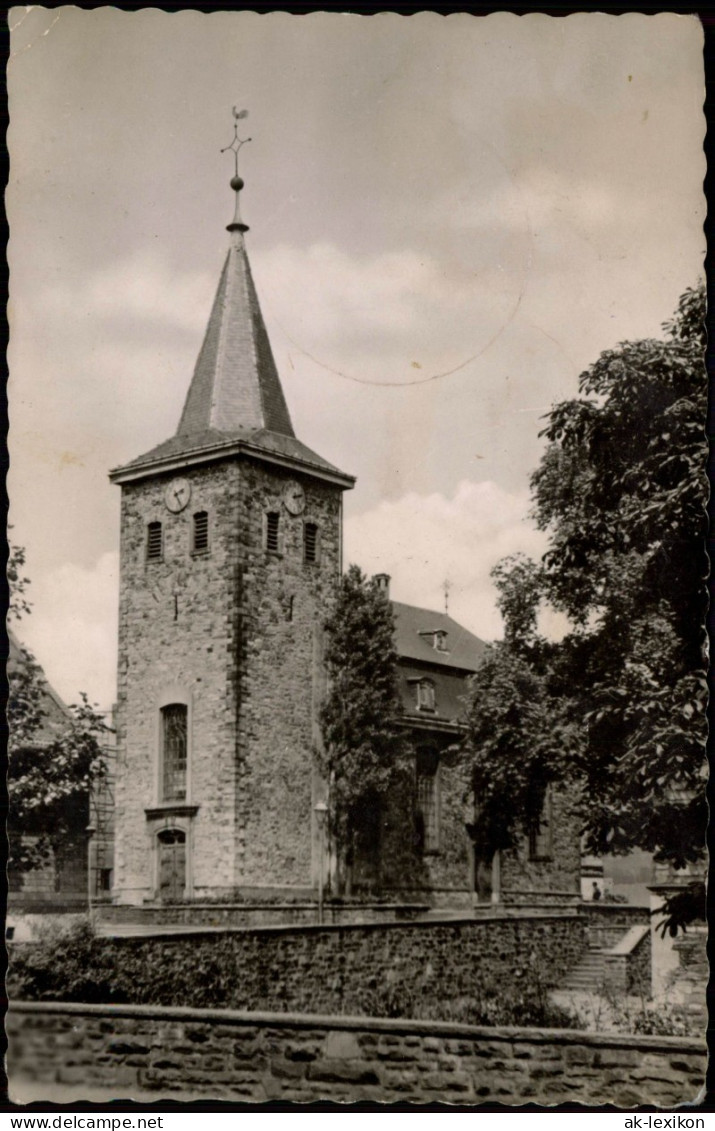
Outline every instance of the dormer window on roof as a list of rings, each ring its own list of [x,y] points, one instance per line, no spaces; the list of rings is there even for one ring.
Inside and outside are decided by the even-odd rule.
[[[447,641],[447,634],[446,630],[439,629],[439,630],[432,629],[428,630],[419,630],[419,636],[426,639],[431,642],[433,648],[437,651],[445,653],[448,652]]]

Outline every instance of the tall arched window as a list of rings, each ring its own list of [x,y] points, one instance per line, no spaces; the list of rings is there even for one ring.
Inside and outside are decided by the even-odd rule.
[[[426,854],[438,852],[440,839],[440,807],[438,774],[439,766],[439,757],[437,751],[430,747],[422,747],[417,749],[416,760],[416,812],[419,841],[422,853]]]
[[[185,704],[173,703],[161,708],[161,800],[165,802],[184,801],[187,795],[187,708]]]

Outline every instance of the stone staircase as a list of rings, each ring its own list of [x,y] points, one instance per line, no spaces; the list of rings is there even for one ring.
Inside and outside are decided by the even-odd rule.
[[[586,991],[597,992],[602,987],[604,980],[604,952],[602,947],[589,946],[579,963],[569,971],[559,989],[570,991]]]

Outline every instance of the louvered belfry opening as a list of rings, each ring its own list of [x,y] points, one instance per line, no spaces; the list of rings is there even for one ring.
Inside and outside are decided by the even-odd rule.
[[[306,522],[304,528],[304,560],[309,563],[313,563],[317,561],[318,551],[318,525],[312,522]]]
[[[208,530],[208,512],[202,511],[195,514],[193,520],[193,551],[200,551],[207,550],[209,545]]]
[[[147,559],[152,560],[162,559],[163,551],[163,541],[162,524],[157,521],[148,523],[147,532]]]
[[[266,549],[270,552],[279,553],[279,514],[276,512],[269,512],[266,517]]]

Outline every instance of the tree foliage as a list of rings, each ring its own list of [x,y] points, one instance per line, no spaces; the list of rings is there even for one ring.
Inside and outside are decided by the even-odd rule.
[[[506,720],[499,702],[508,681],[493,688],[494,651],[475,680],[470,716],[472,747],[490,722],[497,727],[490,780],[495,784],[510,773],[516,802],[512,825],[529,820],[526,786],[538,751],[543,775],[564,778],[587,798],[583,813],[589,849],[600,854],[640,847],[679,868],[702,857],[706,819],[704,784],[705,700],[704,651],[706,488],[704,329],[705,295],[703,286],[684,292],[664,339],[627,342],[603,354],[579,379],[579,397],[553,406],[543,433],[549,443],[532,480],[535,519],[549,537],[549,548],[539,566],[520,557],[500,564],[495,571],[505,625],[504,644],[496,646],[502,672],[512,669],[531,690]],[[537,631],[539,608],[546,604],[566,615],[572,628],[559,644],[548,643]],[[560,739],[550,746],[549,733]]]
[[[554,703],[545,677],[507,645],[495,644],[490,647],[472,682],[467,717],[467,726],[471,751],[472,785],[476,806],[474,825],[469,829],[478,857],[488,863],[496,851],[513,848],[524,833],[538,829],[547,786],[561,775],[562,730],[555,722]]]
[[[24,615],[31,611],[31,605],[26,596],[27,587],[30,583],[29,579],[24,575],[25,561],[25,548],[10,544],[6,569],[9,594],[9,601],[8,616],[12,619],[19,620]]]
[[[496,851],[514,848],[523,836],[539,828],[547,787],[571,775],[573,755],[579,736],[555,680],[554,659],[555,647],[538,634],[538,614],[543,592],[543,568],[520,553],[500,561],[491,573],[498,591],[497,603],[504,622],[504,641],[490,645],[476,674],[470,680],[466,719],[476,814],[470,833],[479,858],[488,864]]]
[[[693,881],[680,890],[673,892],[665,898],[663,904],[651,911],[651,915],[663,915],[662,920],[657,923],[656,930],[660,932],[661,938],[665,938],[666,934],[675,938],[680,930],[687,934],[687,927],[697,922],[707,923],[706,887],[703,881]]]
[[[90,785],[106,773],[101,737],[107,729],[101,717],[82,694],[80,703],[63,710],[57,708],[51,711],[52,699],[41,669],[27,648],[21,648],[8,667],[9,696],[7,706],[8,744],[8,771],[10,864],[16,871],[26,871],[54,860],[59,864],[64,853],[85,830],[89,821]],[[28,579],[23,577],[24,550],[11,548],[10,561],[15,563],[15,571],[9,572],[10,604],[18,616],[30,610],[25,595]]]
[[[397,694],[396,655],[394,644],[394,618],[389,600],[373,578],[368,580],[357,566],[351,566],[342,579],[334,611],[326,623],[326,643],[325,660],[328,678],[328,691],[321,713],[324,750],[321,757],[323,771],[330,784],[330,817],[332,833],[349,866],[362,830],[366,825],[366,811],[403,786],[408,769],[408,749],[400,723],[401,707]]]

